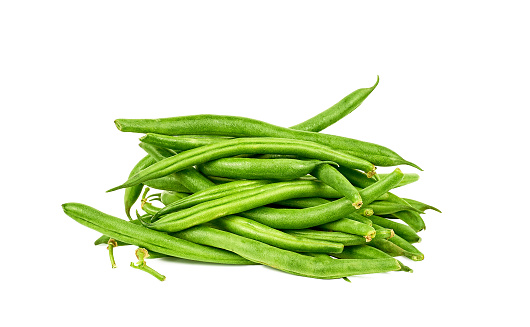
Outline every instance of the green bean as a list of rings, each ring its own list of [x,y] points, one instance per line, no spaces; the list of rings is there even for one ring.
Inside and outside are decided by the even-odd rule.
[[[334,253],[341,252],[344,246],[340,243],[325,241],[319,241],[298,236],[294,236],[267,226],[246,218],[231,215],[213,221],[213,225],[221,229],[238,235],[256,240],[283,249],[299,252],[313,252]]]
[[[415,261],[421,261],[424,259],[424,255],[415,247],[404,239],[397,235],[396,234],[393,238],[389,239],[389,241],[398,246],[404,250],[404,255],[410,259],[414,260]]]
[[[318,132],[335,123],[353,111],[366,99],[379,83],[379,75],[376,82],[372,87],[359,89],[351,93],[330,108],[307,120],[291,127],[291,129],[306,131]]]
[[[357,245],[355,246],[349,246],[344,248],[343,252],[339,253],[334,253],[330,255],[342,259],[370,259],[387,258],[392,256],[374,247],[366,245]],[[401,271],[409,272],[413,272],[412,269],[406,266],[402,262],[398,261],[401,267]]]
[[[306,238],[343,244],[344,246],[348,246],[361,244],[365,244],[367,241],[364,237],[356,235],[345,233],[340,232],[324,231],[309,229],[298,229],[294,230],[283,230],[283,232],[291,235],[298,236]]]
[[[367,225],[372,226],[372,221],[367,217],[356,212],[355,212],[346,216],[346,218],[356,221],[360,222]]]
[[[373,239],[373,240],[366,244],[369,246],[374,247],[388,254],[393,257],[400,256],[404,256],[405,251],[401,248],[395,244],[386,239]]]
[[[239,137],[267,137],[302,140],[323,144],[336,149],[344,149],[355,153],[359,157],[380,166],[392,166],[406,164],[422,170],[416,165],[405,160],[395,152],[385,147],[371,143],[338,136],[312,132],[300,131],[284,128],[253,119],[242,117],[214,115],[194,115],[157,119],[119,119],[115,120],[116,127],[122,132],[153,133],[169,135],[178,135],[195,134],[199,132],[214,135],[221,135]]]
[[[335,163],[329,161],[311,160],[281,159],[266,159],[244,158],[222,158],[198,165],[198,168],[203,174],[211,176],[218,176],[228,178],[257,180],[255,179],[278,180],[292,180],[307,175],[317,167],[330,163],[336,165]]]
[[[148,225],[149,228],[167,232],[175,232],[228,215],[235,214],[268,204],[294,197],[315,196],[319,196],[328,189],[331,195],[336,192],[321,183],[307,181],[292,181],[286,182],[273,183],[218,199],[202,203],[183,210],[165,215],[155,222]],[[349,207],[353,209],[350,202]]]
[[[347,216],[355,211],[349,200],[343,198],[335,201],[316,206],[303,209],[279,209],[264,207],[242,212],[240,212],[240,215],[254,220],[271,227],[282,229],[299,229],[312,227],[330,222]],[[384,179],[360,191],[361,196],[367,205],[389,190],[401,180],[402,172],[397,168],[393,173],[389,175]],[[311,197],[312,195],[306,193],[305,196]]]
[[[381,217],[375,215],[370,217],[370,219],[374,223],[384,228],[391,229],[398,235],[405,239],[411,243],[416,243],[421,241],[421,239],[412,228],[407,225],[401,224],[397,222]]]
[[[283,206],[295,208],[299,208],[303,209],[304,208],[313,207],[324,204],[330,203],[330,201],[322,198],[300,198],[296,199],[289,199],[275,203]],[[371,226],[372,222],[369,218],[363,216],[357,213],[352,213],[345,216],[347,218],[355,220]]]
[[[131,178],[125,183],[108,191],[109,192],[122,188],[136,185],[150,179],[158,178],[172,173],[180,171],[189,167],[209,161],[244,153],[289,153],[302,154],[306,157],[315,159],[332,161],[351,168],[358,168],[364,170],[370,174],[375,173],[375,166],[368,161],[351,156],[345,155],[340,152],[324,146],[311,142],[286,139],[262,138],[244,138],[227,140],[216,144],[201,147],[185,151],[176,156],[169,157],[154,164],[141,171]]]
[[[424,211],[428,209],[430,209],[438,212],[440,213],[442,212],[438,209],[434,207],[421,202],[416,200],[410,199],[405,199],[404,197],[403,201],[404,200],[410,204],[413,207],[418,210],[423,212]]]
[[[376,230],[376,234],[374,238],[372,239],[390,239],[394,237],[395,235],[394,231],[391,229],[384,228],[381,226],[372,223],[372,227]]]
[[[64,212],[70,217],[79,223],[102,233],[114,239],[125,243],[132,244],[152,250],[157,252],[176,257],[199,261],[218,263],[235,264],[249,264],[249,261],[233,253],[192,243],[172,236],[145,228],[106,214],[86,205],[75,203],[67,203],[62,205]]]
[[[245,258],[254,262],[263,264],[282,271],[297,275],[315,278],[327,279],[340,278],[354,275],[380,272],[395,271],[401,268],[395,259],[335,259],[309,256],[271,246],[264,243],[227,232],[204,226],[196,226],[176,233],[177,237],[201,244],[217,247],[236,253]]]
[[[316,167],[311,173],[315,177],[328,185],[336,190],[342,195],[353,203],[353,206],[358,210],[363,204],[361,196],[356,188],[336,169],[328,164],[324,164]]]
[[[177,178],[179,182],[192,192],[198,191],[215,185],[215,184],[202,175],[202,174],[192,167],[187,167],[179,171],[174,172],[173,176]],[[140,147],[141,147],[154,158],[157,162],[145,169],[151,169],[156,166],[162,161],[166,160],[175,156],[175,152],[170,150],[157,147],[147,144],[141,142]],[[147,179],[142,182],[146,182],[153,179]],[[165,174],[164,176],[171,175],[169,174]]]
[[[126,188],[124,195],[124,202],[125,210],[127,217],[131,220],[130,210],[141,194],[144,184],[139,184],[134,186]],[[143,158],[134,166],[129,175],[129,179],[130,178],[140,171],[149,166],[153,164],[156,161],[148,155]]]
[[[241,180],[232,182],[224,184],[216,185],[195,193],[183,199],[167,205],[152,217],[152,221],[158,220],[158,217],[164,215],[174,212],[178,210],[185,209],[204,202],[222,198],[223,197],[239,193],[248,190],[254,189],[268,184],[270,181],[262,180]]]
[[[369,208],[373,210],[373,214],[378,215],[387,215],[406,210],[416,211],[417,209],[411,207],[409,204],[405,205],[403,204],[386,201],[374,201],[367,207],[365,207],[365,210]]]
[[[375,229],[370,226],[354,220],[343,218],[318,226],[318,228],[331,231],[348,233],[365,237],[368,241],[375,237],[376,233]]]
[[[375,176],[370,178],[368,178],[366,174],[357,170],[354,170],[343,167],[339,167],[338,169],[340,173],[349,180],[351,184],[357,187],[364,188],[369,186],[376,182]],[[420,175],[413,173],[404,174],[403,180],[395,188],[409,184],[418,180]],[[389,174],[377,174],[381,179],[386,177]]]
[[[177,192],[168,191],[164,191],[161,196],[161,202],[166,206],[176,201],[184,198],[188,196],[189,196],[189,194]]]
[[[161,208],[155,206],[149,202],[143,202],[141,207],[147,214],[152,215],[156,214]]]
[[[423,220],[419,214],[415,212],[409,211],[402,211],[391,214],[390,217],[392,217],[397,218],[401,220],[411,227],[415,232],[418,232],[425,229],[425,224]]]

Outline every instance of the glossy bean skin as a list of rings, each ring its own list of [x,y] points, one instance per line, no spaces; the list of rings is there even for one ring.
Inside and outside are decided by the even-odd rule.
[[[337,259],[309,256],[282,249],[254,240],[243,237],[224,231],[204,226],[196,226],[185,230],[175,233],[177,237],[200,244],[221,248],[235,253],[251,261],[269,266],[276,269],[293,274],[308,277],[324,279],[329,279],[340,278],[355,275],[399,270],[400,266],[395,259]]]
[[[357,245],[355,246],[349,246],[344,248],[343,252],[331,254],[333,256],[342,259],[373,259],[393,257],[388,254],[374,247],[366,245]],[[398,261],[401,267],[401,271],[412,272],[412,269],[404,265],[402,262]]]
[[[325,231],[309,229],[298,229],[294,230],[283,230],[285,233],[296,236],[300,236],[306,238],[318,240],[327,241],[335,243],[340,243],[346,246],[364,244],[368,241],[364,237],[347,233],[329,231]]]
[[[212,222],[214,226],[226,231],[245,237],[259,241],[279,248],[297,252],[310,252],[337,253],[342,251],[344,246],[340,243],[317,240],[291,235],[243,217],[231,215],[216,220]]]
[[[142,141],[159,147],[182,151],[188,150],[199,147],[213,144],[221,142],[227,139],[224,138],[216,138],[210,137],[206,138],[186,137],[184,136],[174,137],[166,135],[156,134],[147,134]]]
[[[338,136],[312,132],[301,131],[277,126],[253,119],[242,117],[215,115],[194,115],[157,119],[119,119],[115,120],[116,127],[122,132],[152,133],[170,135],[180,135],[204,133],[237,137],[264,137],[303,140],[323,144],[336,149],[344,149],[354,152],[361,158],[380,166],[391,166],[403,164],[407,164],[420,169],[414,164],[405,160],[395,152],[385,147],[371,143]]]
[[[404,198],[403,199],[416,209],[419,211],[423,212],[428,209],[429,209],[442,213],[440,210],[434,207],[416,200]]]
[[[421,261],[424,259],[424,255],[418,249],[398,235],[395,235],[393,238],[389,239],[390,242],[398,246],[404,250],[404,254],[403,255],[414,261]]]
[[[292,180],[307,175],[318,167],[329,163],[334,164],[334,162],[315,160],[279,159],[234,158],[222,158],[198,165],[198,169],[205,175],[222,177],[236,179],[240,179],[259,180],[263,179],[268,180]]]
[[[354,207],[358,209],[363,205],[363,201],[361,196],[356,188],[335,168],[327,164],[322,165],[318,165],[311,173],[315,177],[328,185],[333,188],[339,193],[352,202]]]
[[[359,89],[351,93],[342,99],[337,103],[328,109],[305,121],[291,127],[293,129],[303,131],[319,132],[322,130],[335,123],[356,109],[366,99],[379,83],[379,75],[376,82],[372,87]]]
[[[149,249],[153,251],[172,256],[186,259],[206,262],[232,264],[249,264],[249,261],[233,253],[214,248],[204,246],[187,241],[134,224],[106,214],[86,205],[75,203],[67,203],[62,205],[64,212],[70,217],[79,223],[102,233],[114,239],[125,243],[132,244]]]
[[[161,202],[166,206],[176,201],[191,195],[184,193],[168,191],[163,191],[161,195]]]
[[[148,227],[156,230],[168,232],[175,232],[200,224],[228,215],[241,213],[261,206],[294,197],[314,196],[318,196],[327,190],[332,195],[337,192],[322,183],[307,181],[291,181],[268,184],[260,187],[199,204],[183,210],[165,215],[155,222],[148,225]]]
[[[338,232],[342,232],[357,235],[366,237],[367,240],[371,240],[376,235],[376,231],[373,227],[351,219],[342,218],[325,224],[319,225],[318,228],[320,229]]]
[[[263,180],[239,180],[224,184],[216,185],[195,193],[183,199],[168,204],[152,217],[151,222],[157,221],[159,216],[166,215],[173,212],[191,207],[201,203],[218,199],[227,196],[243,192],[244,191],[254,189],[269,184],[269,181]]]
[[[407,225],[398,223],[398,222],[374,215],[369,218],[373,223],[385,228],[394,230],[395,233],[411,243],[416,243],[421,241],[421,239],[412,228]]]
[[[172,174],[183,186],[192,192],[196,192],[201,190],[215,185],[215,184],[202,175],[202,174],[192,167],[187,167],[183,169]],[[159,163],[159,162],[175,156],[176,154],[175,152],[167,149],[161,148],[147,144],[141,142],[140,147],[143,149],[152,157],[158,162],[146,168],[147,169],[151,168]],[[171,174],[167,174],[158,177],[158,178],[166,176]],[[147,182],[150,180],[146,180],[143,182]]]
[[[344,154],[328,147],[311,142],[286,139],[264,138],[242,138],[227,140],[216,144],[200,147],[182,152],[177,156],[168,157],[146,168],[135,175],[123,184],[117,187],[112,188],[108,192],[127,187],[136,185],[150,179],[159,178],[168,174],[178,172],[189,167],[217,159],[241,154],[264,153],[290,153],[299,154],[308,158],[335,162],[338,164],[355,169],[356,168],[363,170],[370,174],[375,173],[375,166],[371,163],[362,159]]]

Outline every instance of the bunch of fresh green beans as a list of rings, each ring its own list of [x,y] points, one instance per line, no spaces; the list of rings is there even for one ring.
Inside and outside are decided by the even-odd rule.
[[[125,189],[124,204],[128,221],[111,216],[79,203],[63,204],[65,213],[78,222],[103,234],[94,244],[107,244],[112,267],[116,267],[112,248],[121,245],[135,245],[140,247],[136,252],[139,262],[130,266],[150,273],[162,281],[166,278],[145,264],[145,259],[169,256],[205,262],[232,264],[262,264],[297,275],[322,279],[343,278],[354,275],[394,271],[413,271],[393,257],[404,256],[417,262],[425,257],[413,244],[421,240],[417,233],[426,227],[421,215],[428,209],[439,210],[422,202],[397,196],[389,191],[419,180],[417,174],[403,174],[399,168],[388,174],[376,174],[376,166],[393,166],[405,164],[421,170],[417,165],[404,159],[393,151],[380,145],[319,132],[347,115],[359,106],[377,86],[379,79],[373,87],[356,90],[333,106],[314,117],[290,128],[284,128],[248,118],[228,116],[206,115],[185,116],[160,119],[118,119],[114,122],[120,131],[143,133],[140,146],[148,154],[134,166],[126,182],[109,190]],[[131,209],[141,196],[141,213],[137,210],[135,220],[131,216]],[[161,192],[148,195],[150,188]]]

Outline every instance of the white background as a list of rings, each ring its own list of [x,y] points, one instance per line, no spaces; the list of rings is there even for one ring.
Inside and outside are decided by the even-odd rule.
[[[0,6],[0,99],[2,135],[2,283],[2,319],[12,326],[51,322],[56,326],[206,325],[306,325],[313,326],[378,325],[406,326],[524,324],[528,304],[528,170],[529,20],[523,1],[446,1],[438,3],[420,1],[356,2],[268,1],[260,3],[244,1],[145,2],[135,1],[4,1]],[[387,146],[424,168],[419,182],[395,192],[442,208],[443,214],[429,212],[425,217],[427,228],[418,247],[426,254],[424,262],[403,261],[415,270],[413,274],[399,272],[351,278],[352,284],[339,280],[318,280],[294,276],[259,266],[229,266],[184,263],[178,260],[150,260],[149,264],[167,276],[165,283],[128,266],[134,259],[133,246],[116,249],[118,269],[111,270],[106,249],[91,244],[100,234],[74,222],[61,211],[62,202],[81,202],[123,218],[122,191],[108,194],[104,191],[125,181],[131,168],[145,154],[137,145],[139,135],[119,133],[112,122],[117,118],[153,118],[204,113],[246,116],[289,127],[324,110],[355,89],[371,86],[380,74],[380,85],[357,111],[325,131]]]

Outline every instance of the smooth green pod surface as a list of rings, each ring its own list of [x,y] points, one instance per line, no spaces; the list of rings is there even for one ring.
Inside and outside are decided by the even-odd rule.
[[[320,180],[336,190],[346,198],[351,201],[354,207],[358,210],[363,204],[363,200],[357,189],[335,168],[326,164],[317,166],[311,174]]]
[[[204,174],[210,176],[214,176],[237,179],[242,179],[259,180],[263,179],[270,180],[289,180],[298,178],[307,175],[317,167],[328,163],[335,164],[334,162],[315,160],[279,159],[234,158],[223,158],[203,163],[205,164],[198,165],[198,169]]]

